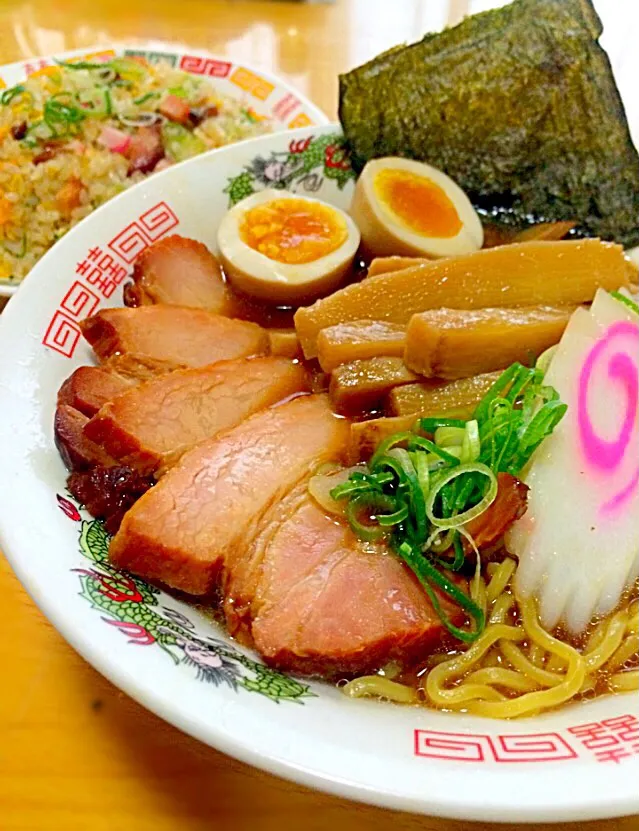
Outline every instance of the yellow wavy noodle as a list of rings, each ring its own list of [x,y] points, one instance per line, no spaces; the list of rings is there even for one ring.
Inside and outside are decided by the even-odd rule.
[[[621,644],[626,632],[627,626],[627,613],[624,609],[618,612],[605,624],[604,635],[601,641],[596,648],[584,650],[583,655],[586,664],[586,668],[589,673],[592,673],[603,667],[616,651]]]
[[[542,667],[544,663],[545,657],[545,652],[542,647],[537,644],[533,643],[530,648],[529,653],[529,659],[531,663],[538,667]]]
[[[639,602],[633,599],[610,617],[596,625],[581,651],[544,630],[540,624],[534,601],[516,601],[511,588],[517,564],[508,557],[501,564],[491,563],[486,568],[487,580],[482,577],[474,580],[471,590],[473,597],[486,611],[488,621],[484,632],[466,651],[450,656],[433,656],[428,663],[424,689],[426,703],[438,708],[498,718],[513,718],[532,715],[561,705],[577,696],[588,696],[602,690],[602,679],[608,692],[639,691],[638,647],[639,621]],[[351,682],[342,689],[351,696],[375,696],[403,702],[416,702],[419,697],[414,688],[377,676],[368,676]]]
[[[489,651],[485,656],[483,660],[483,666],[486,667],[500,666],[501,659],[500,654],[498,649],[493,647]]]
[[[564,662],[560,656],[554,653],[547,656],[546,667],[550,672],[557,673],[562,672],[565,667]]]
[[[615,671],[620,669],[636,655],[638,645],[636,635],[627,635],[618,648],[607,662],[607,669],[610,671]]]
[[[362,676],[346,684],[342,689],[345,693],[351,697],[357,697],[372,696],[384,698],[401,703],[417,703],[418,699],[418,694],[415,689],[406,685],[395,682],[380,676]]]
[[[487,590],[487,600],[492,606],[498,597],[503,594],[510,581],[515,570],[515,562],[509,558],[502,562],[496,569],[492,570],[491,578]]]
[[[472,581],[471,594],[471,598],[481,610],[484,615],[486,614],[488,601],[485,581],[479,572]]]
[[[609,678],[609,687],[614,692],[627,692],[639,690],[639,670],[632,670],[614,674]]]

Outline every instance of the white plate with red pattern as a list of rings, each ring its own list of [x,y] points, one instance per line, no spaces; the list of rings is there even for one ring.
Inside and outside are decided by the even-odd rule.
[[[206,52],[188,53],[174,50],[160,43],[156,46],[137,46],[97,47],[68,51],[0,66],[0,91],[20,83],[30,76],[44,72],[59,61],[105,61],[116,56],[141,56],[151,64],[162,62],[195,75],[206,77],[220,94],[239,101],[258,119],[269,119],[273,132],[328,123],[328,117],[304,95],[283,79],[255,67]],[[14,295],[21,284],[7,279],[0,279],[0,298]]]
[[[75,367],[91,361],[91,352],[81,337],[78,322],[99,308],[122,304],[122,285],[138,252],[173,231],[214,246],[217,225],[230,204],[251,192],[269,186],[311,193],[340,207],[349,205],[354,179],[337,125],[269,135],[211,152],[155,176],[106,204],[65,236],[34,268],[0,320],[0,545],[26,589],[58,630],[82,655],[116,685],[164,719],[206,743],[265,770],[340,795],[380,805],[441,816],[492,821],[551,821],[584,820],[639,812],[639,700],[635,693],[602,698],[512,723],[346,698],[333,686],[283,676],[264,667],[257,656],[239,647],[217,626],[194,609],[142,581],[108,568],[105,531],[70,499],[65,489],[66,473],[53,443],[52,425],[57,388]]]

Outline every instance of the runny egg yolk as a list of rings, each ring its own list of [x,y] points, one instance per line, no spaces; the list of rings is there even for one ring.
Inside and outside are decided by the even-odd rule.
[[[406,170],[391,168],[380,169],[374,179],[374,189],[378,198],[408,229],[424,237],[439,238],[453,238],[462,230],[462,222],[453,203],[442,188],[430,179]]]
[[[328,206],[300,199],[286,198],[257,205],[244,214],[239,230],[242,241],[254,250],[277,262],[294,265],[313,262],[333,252],[343,245],[348,236],[348,229],[342,217]]]

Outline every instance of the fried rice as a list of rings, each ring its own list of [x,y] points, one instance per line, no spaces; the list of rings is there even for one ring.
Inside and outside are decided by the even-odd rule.
[[[117,58],[105,63],[73,63],[48,68],[0,94],[0,281],[20,282],[47,249],[73,226],[107,200],[156,171],[205,151],[272,130],[270,121],[259,118],[236,99],[218,93],[209,80],[177,70],[167,64],[151,65],[138,58]],[[150,140],[153,153],[143,156],[144,144]]]

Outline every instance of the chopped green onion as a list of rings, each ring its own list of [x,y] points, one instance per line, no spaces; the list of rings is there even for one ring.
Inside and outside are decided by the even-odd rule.
[[[431,470],[439,469],[447,463],[453,465],[457,464],[461,460],[462,446],[448,447],[447,450],[428,454],[429,465]],[[443,454],[445,452],[445,457]]]
[[[162,136],[164,145],[170,158],[174,161],[179,162],[197,155],[206,149],[204,142],[195,134],[180,124],[168,121],[162,125]]]
[[[508,472],[518,472],[525,466],[534,452],[541,443],[554,429],[564,416],[567,410],[567,405],[558,400],[553,400],[545,403],[526,426],[519,439],[519,446],[516,454],[510,463]]]
[[[375,453],[372,457],[369,463],[369,468],[373,471],[378,465],[378,461],[392,448],[400,444],[405,443],[414,438],[414,433],[410,431],[404,431],[394,434],[381,442],[380,442]]]
[[[450,427],[465,428],[465,421],[460,419],[448,418],[443,417],[439,418],[429,418],[420,419],[418,423],[421,430],[426,433],[434,434],[437,429],[441,427]]]
[[[137,105],[141,105],[152,99],[161,97],[159,92],[151,91],[135,99],[133,103]]]
[[[346,515],[350,525],[355,534],[361,539],[369,542],[379,540],[388,533],[384,527],[374,520],[380,512],[384,513],[388,516],[392,516],[398,509],[396,500],[389,496],[373,492],[357,495],[350,500],[346,508]],[[363,513],[367,513],[372,522],[362,523],[359,518]]]
[[[397,553],[411,569],[420,581],[427,593],[436,612],[449,632],[464,643],[471,643],[482,633],[485,623],[485,617],[483,612],[479,607],[470,597],[438,570],[428,558],[415,550],[408,542],[404,542],[397,548]],[[469,614],[475,624],[474,629],[470,631],[462,629],[454,625],[444,612],[436,592],[432,589],[432,584]]]
[[[453,537],[457,532],[453,529],[444,529],[436,528],[429,536],[422,548],[422,552],[433,552],[438,554],[449,550],[453,543]]]
[[[433,525],[440,528],[456,528],[466,523],[480,515],[490,506],[497,496],[497,478],[491,469],[483,464],[475,462],[461,465],[438,476],[429,493],[426,503],[426,514]],[[461,513],[450,516],[439,517],[435,515],[434,510],[435,501],[445,485],[460,477],[464,477],[472,473],[480,474],[488,480],[488,486],[479,502]]]
[[[77,61],[78,62],[56,60],[55,63],[60,67],[71,70],[85,70],[102,69],[110,66],[110,62],[99,62]]]
[[[343,499],[351,494],[372,491],[377,491],[381,493],[383,485],[390,483],[394,478],[393,473],[383,471],[376,474],[368,474],[358,471],[354,471],[350,476],[348,480],[337,486],[332,489],[329,494],[332,499],[337,500]]]
[[[42,120],[38,120],[30,125],[26,135],[22,142],[26,147],[34,148],[38,146],[38,142],[49,139],[58,135],[56,130]]]
[[[443,461],[449,464],[455,465],[459,462],[456,453],[454,452],[455,448],[442,449],[438,444],[420,436],[414,436],[407,442],[410,450],[419,448],[437,456],[439,460]]]
[[[26,88],[23,84],[19,84],[15,86],[4,90],[0,96],[0,103],[4,106],[9,104],[17,97],[22,95],[26,92]]]
[[[27,247],[27,239],[26,232],[23,232],[20,242],[19,247],[17,247],[12,243],[6,240],[2,244],[4,249],[12,256],[18,259],[22,259],[26,255]]]
[[[108,89],[97,86],[93,88],[76,94],[76,98],[82,109],[85,117],[92,116],[97,118],[110,116],[113,112],[111,93]]]
[[[621,292],[617,291],[610,291],[611,296],[629,308],[638,315],[639,313],[639,306],[636,302],[626,295]]]
[[[524,369],[521,364],[515,363],[502,373],[486,393],[476,408],[473,415],[474,419],[481,423],[488,417],[489,410],[493,401],[503,397],[503,395],[511,385],[514,379],[518,376],[520,369]]]
[[[434,433],[434,440],[439,447],[444,447],[461,445],[465,432],[465,425],[463,426],[441,426],[436,429]]]
[[[245,119],[252,123],[256,123],[260,121],[255,115],[255,114],[248,109],[241,109],[241,113],[245,118]]]
[[[117,57],[107,63],[103,64],[103,68],[110,68],[122,78],[127,80],[138,81],[144,80],[147,74],[146,68],[138,61],[131,58],[123,57]]]
[[[87,113],[73,103],[73,98],[69,92],[60,92],[52,96],[45,102],[43,110],[43,119],[55,136],[60,134],[58,129],[60,126],[64,135],[87,117]]]
[[[412,515],[416,533],[421,537],[425,537],[427,531],[426,524],[426,520],[425,497],[409,452],[402,448],[394,448],[389,451],[388,456],[397,459],[400,465],[407,484],[409,503],[412,511]]]
[[[449,552],[452,546],[453,554],[453,560],[446,556],[438,557],[432,557],[433,562],[439,565],[443,568],[455,572],[460,570],[466,561],[465,553],[460,538],[460,534],[458,530],[449,529],[443,536],[439,544],[433,542],[430,546],[430,552]]]
[[[453,546],[455,553],[454,562],[450,566],[451,569],[455,571],[459,570],[465,561],[465,555],[462,542],[461,541],[459,533],[455,533],[453,537]]]
[[[480,456],[481,448],[479,429],[477,421],[473,419],[467,422],[462,441],[462,449],[460,459],[462,463],[472,462],[477,460]]]
[[[556,390],[544,383],[544,365],[531,368],[514,363],[499,378],[476,407],[473,418],[466,420],[448,417],[419,419],[412,430],[398,432],[382,441],[366,467],[353,471],[348,480],[330,491],[332,499],[347,499],[346,514],[355,533],[363,540],[378,540],[388,535],[390,546],[416,574],[445,626],[462,641],[471,642],[482,632],[485,614],[476,602],[451,582],[441,570],[456,571],[466,563],[463,536],[480,556],[465,526],[490,508],[498,494],[498,472],[518,474],[541,443],[554,429],[567,411]],[[454,626],[441,607],[436,591],[442,592],[466,611],[475,624],[470,630]],[[361,522],[365,510],[371,522]]]
[[[368,492],[374,489],[368,483],[349,480],[330,490],[329,494],[331,498],[337,501],[355,494]]]
[[[543,372],[544,376],[548,369],[557,348],[557,343],[544,351],[538,358],[535,364],[535,367]]]
[[[471,499],[476,489],[481,495],[482,491],[481,477],[476,478],[474,475],[470,474],[460,483],[459,479],[453,483],[453,500],[450,515],[456,515],[462,512],[465,506]]]
[[[409,453],[416,473],[419,485],[425,499],[428,493],[430,484],[430,472],[427,455],[416,450]]]
[[[400,524],[402,522],[409,516],[409,507],[407,503],[403,503],[392,513],[376,515],[377,522],[383,527],[389,527]]]

